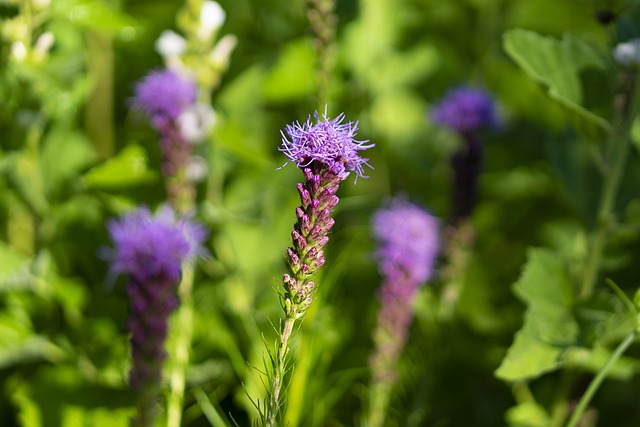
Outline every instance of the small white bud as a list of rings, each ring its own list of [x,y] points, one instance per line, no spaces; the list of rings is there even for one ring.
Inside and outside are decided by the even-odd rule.
[[[177,122],[180,132],[187,142],[194,144],[201,142],[208,136],[210,131],[215,124],[216,120],[216,114],[210,105],[200,104],[196,104],[187,109],[178,117]]]
[[[179,56],[185,52],[187,48],[187,42],[181,35],[171,30],[164,30],[155,43],[155,49],[163,58]]]
[[[210,0],[205,0],[202,5],[200,16],[200,26],[197,32],[198,37],[202,40],[207,40],[216,31],[221,27],[225,20],[227,14],[217,2]]]
[[[53,33],[47,31],[39,36],[34,47],[34,53],[38,59],[42,59],[46,56],[49,51],[53,46],[55,42],[55,37]]]
[[[192,156],[189,160],[186,168],[186,172],[188,179],[192,182],[201,182],[207,177],[208,173],[208,167],[207,163],[205,159],[199,156]]]
[[[27,50],[25,44],[21,41],[15,41],[11,46],[11,52],[14,58],[19,62],[21,62],[25,60],[27,56]]]
[[[233,35],[229,34],[221,38],[211,51],[209,55],[209,60],[216,68],[220,69],[224,69],[227,67],[229,60],[231,54],[237,44],[237,37]]]
[[[614,48],[613,55],[614,59],[620,64],[624,66],[636,65],[640,65],[640,38],[636,38],[630,40],[626,42],[620,43]]]

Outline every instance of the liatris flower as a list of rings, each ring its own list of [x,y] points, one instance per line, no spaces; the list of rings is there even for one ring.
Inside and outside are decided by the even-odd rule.
[[[287,253],[289,272],[283,276],[284,293],[282,297],[285,317],[275,357],[272,357],[273,369],[272,387],[264,416],[266,425],[273,426],[278,424],[280,416],[280,393],[285,370],[285,361],[288,350],[288,343],[295,321],[303,316],[311,303],[316,284],[309,279],[325,262],[323,249],[329,241],[328,235],[334,223],[331,213],[339,200],[336,195],[340,182],[347,178],[352,171],[357,176],[363,177],[365,165],[369,166],[366,158],[359,157],[359,151],[372,147],[373,144],[365,145],[366,141],[354,140],[358,122],[343,123],[344,113],[330,120],[325,113],[322,118],[315,112],[315,124],[310,117],[303,125],[297,122],[287,126],[282,135],[282,144],[279,150],[285,154],[289,160],[302,169],[305,180],[297,185],[302,204],[296,208],[297,221],[292,232],[292,247],[288,248]]]
[[[108,228],[115,247],[111,255],[111,270],[115,273],[128,275],[129,279],[127,290],[130,300],[130,314],[128,325],[131,336],[132,367],[130,373],[130,385],[135,394],[138,413],[134,426],[153,426],[157,414],[156,401],[159,395],[161,381],[162,365],[166,358],[164,346],[168,331],[168,317],[178,305],[177,291],[182,271],[182,263],[204,254],[201,244],[206,236],[205,229],[185,218],[177,218],[171,208],[164,207],[153,217],[147,208],[141,208],[124,216],[119,220],[109,222]]]
[[[213,124],[213,113],[210,106],[196,104],[197,88],[194,82],[171,70],[159,70],[151,73],[144,78],[136,86],[133,106],[146,114],[154,127],[161,134],[161,147],[163,155],[162,171],[167,180],[167,188],[168,198],[172,206],[183,213],[193,208],[195,197],[195,189],[186,170],[190,163],[193,147],[191,145],[205,138]]]
[[[376,212],[373,219],[374,234],[379,244],[375,254],[383,282],[378,294],[381,304],[376,327],[374,334],[375,349],[370,360],[372,372],[368,420],[368,426],[382,426],[389,397],[390,389],[396,381],[398,360],[408,338],[409,327],[413,318],[412,304],[418,287],[429,279],[433,271],[434,261],[439,249],[438,224],[435,218],[421,208],[402,199],[394,199],[389,207]]]
[[[493,99],[484,91],[463,86],[448,93],[443,100],[436,104],[431,112],[431,120],[459,133],[464,138],[465,144],[452,156],[451,165],[454,171],[454,179],[451,218],[454,223],[470,217],[476,204],[477,192],[477,181],[481,170],[483,154],[483,147],[479,139],[479,132],[484,129],[494,129],[500,126]]]
[[[189,107],[194,104],[197,94],[197,88],[195,83],[173,71],[167,70],[159,70],[150,73],[146,76],[136,85],[135,94],[134,105],[142,110],[150,119],[153,125],[158,128],[162,128],[166,121],[173,121],[177,120],[181,113]]]
[[[449,128],[462,134],[474,133],[486,128],[496,128],[499,124],[495,109],[494,101],[486,91],[465,86],[463,86],[449,92],[441,101],[434,106],[431,112],[431,118],[434,122]]]

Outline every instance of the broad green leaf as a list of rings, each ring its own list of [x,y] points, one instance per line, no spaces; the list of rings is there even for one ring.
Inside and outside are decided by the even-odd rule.
[[[570,121],[578,133],[590,140],[602,139],[611,129],[610,124],[603,118],[586,109],[584,105],[585,94],[583,93],[580,73],[588,69],[606,70],[606,64],[602,56],[592,47],[568,34],[560,41],[549,37],[542,36],[534,32],[520,29],[509,30],[504,35],[504,47],[506,51],[530,77],[546,86],[550,97],[559,102],[567,114]]]
[[[548,427],[551,422],[549,415],[545,409],[540,405],[534,402],[525,402],[511,408],[506,412],[505,417],[509,426],[514,427]]]
[[[556,253],[548,249],[535,248],[529,250],[527,263],[521,276],[514,286],[514,292],[528,306],[522,328],[517,333],[513,343],[495,374],[499,378],[506,381],[516,381],[530,379],[557,368],[563,364],[566,349],[574,344],[578,333],[578,325],[572,315],[572,284],[565,269],[564,260]]]
[[[100,165],[96,166],[84,175],[83,182],[86,187],[93,189],[104,189],[125,188],[142,184],[146,184],[154,181],[158,177],[156,173],[148,169],[147,162],[147,157],[143,148],[138,145],[129,145],[122,150],[119,154]]]
[[[71,130],[57,128],[48,133],[42,150],[40,159],[42,167],[45,189],[47,193],[54,191],[57,187],[73,177],[83,168],[87,166],[95,158],[95,154],[88,140],[82,133]]]

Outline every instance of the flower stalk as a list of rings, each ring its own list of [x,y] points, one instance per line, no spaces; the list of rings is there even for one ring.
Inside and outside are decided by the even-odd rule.
[[[331,215],[339,200],[336,195],[340,183],[354,170],[357,176],[363,176],[363,164],[368,166],[367,159],[358,156],[358,150],[368,149],[373,145],[364,145],[365,141],[354,141],[357,123],[350,122],[342,125],[343,113],[331,121],[325,114],[321,119],[316,111],[315,118],[317,123],[313,124],[310,117],[305,124],[295,123],[286,127],[288,137],[283,134],[282,146],[278,149],[302,169],[304,181],[296,185],[302,203],[296,209],[296,222],[291,234],[292,246],[287,249],[288,272],[282,278],[283,291],[281,297],[284,319],[281,323],[275,351],[271,356],[271,375],[267,401],[262,416],[264,425],[271,427],[281,425],[283,401],[282,396],[291,337],[297,320],[302,319],[312,302],[316,286],[311,277],[325,264],[324,249],[329,240],[328,235],[335,222]]]

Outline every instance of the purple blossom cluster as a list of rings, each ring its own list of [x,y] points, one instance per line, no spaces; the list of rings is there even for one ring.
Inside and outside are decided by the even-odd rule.
[[[413,316],[412,303],[419,285],[429,280],[433,272],[435,259],[439,250],[438,221],[422,208],[402,199],[394,199],[388,208],[381,209],[373,215],[373,232],[378,244],[375,255],[383,280],[378,294],[381,303],[374,335],[376,348],[371,357],[371,363],[374,385],[395,381],[397,360],[407,340],[408,332]]]
[[[157,127],[166,121],[174,121],[189,107],[195,103],[197,94],[197,89],[196,84],[177,73],[173,71],[164,69],[151,72],[138,83],[135,88],[135,97],[133,101],[133,105],[145,113]]]
[[[163,175],[167,178],[166,183],[169,202],[173,207],[183,212],[190,210],[194,206],[195,192],[190,166],[194,163],[193,144],[204,138],[212,125],[213,113],[210,107],[196,104],[197,86],[194,82],[172,70],[162,69],[151,72],[135,86],[135,96],[132,101],[132,106],[145,113],[153,126],[161,136],[161,148],[163,156],[162,169]]]
[[[370,166],[367,159],[359,156],[358,151],[364,150],[373,147],[373,144],[365,145],[366,141],[355,141],[355,134],[358,129],[358,122],[341,123],[345,117],[343,112],[331,121],[325,113],[321,119],[316,111],[314,115],[317,123],[312,123],[310,115],[304,125],[298,122],[285,126],[288,137],[282,132],[282,144],[279,150],[285,154],[290,161],[296,163],[297,167],[304,168],[310,166],[313,162],[325,164],[333,173],[343,180],[349,175],[350,171],[355,171],[357,176],[364,177],[364,165]]]
[[[445,97],[433,106],[430,115],[432,121],[446,127],[463,134],[473,133],[486,128],[495,128],[499,126],[499,122],[494,101],[490,95],[483,90],[466,86],[462,86],[448,92]]]
[[[187,218],[177,218],[171,208],[164,207],[154,217],[147,208],[140,208],[108,224],[108,229],[115,247],[111,254],[111,268],[113,272],[129,275],[129,282],[126,289],[130,300],[130,314],[128,322],[128,328],[131,334],[132,367],[130,374],[130,385],[136,394],[138,413],[137,425],[145,426],[152,425],[156,414],[156,404],[161,382],[162,366],[166,357],[164,345],[168,332],[168,317],[178,304],[177,291],[182,271],[182,263],[205,253],[201,245],[207,234],[204,228]]]

